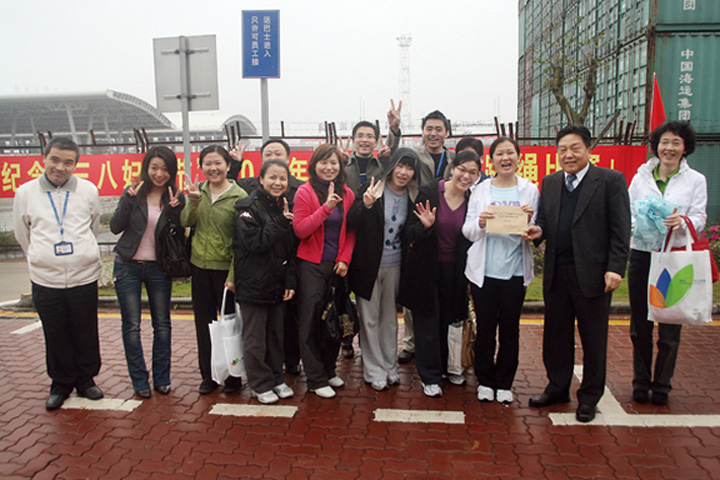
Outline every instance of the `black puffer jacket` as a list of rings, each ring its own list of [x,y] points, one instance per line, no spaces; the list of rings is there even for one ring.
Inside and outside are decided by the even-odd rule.
[[[130,261],[135,254],[147,227],[148,213],[146,200],[139,195],[132,196],[128,194],[128,188],[123,192],[116,209],[110,221],[110,229],[113,234],[123,233],[116,245],[115,251],[125,263]],[[179,205],[173,208],[168,204],[164,205],[155,230],[155,243],[157,259],[161,258],[159,250],[161,243],[158,238],[158,234],[162,231],[167,222],[171,221],[176,225],[181,226],[180,214],[185,204],[184,194],[180,193],[178,197]]]
[[[257,304],[276,304],[281,302],[285,289],[297,289],[295,261],[297,246],[297,241],[292,228],[292,222],[283,216],[283,198],[278,202],[264,190],[256,190],[249,196],[238,201],[235,206],[238,213],[235,224],[235,232],[233,245],[234,251],[236,301]]]

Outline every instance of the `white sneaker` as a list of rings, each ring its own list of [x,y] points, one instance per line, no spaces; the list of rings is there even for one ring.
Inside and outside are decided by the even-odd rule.
[[[372,388],[378,391],[382,391],[387,390],[388,386],[387,382],[383,380],[379,380],[381,381],[374,381],[370,384]]]
[[[467,382],[464,376],[456,374],[451,374],[447,377],[451,384],[458,385],[463,385]]]
[[[435,398],[440,397],[442,396],[442,392],[441,387],[437,384],[431,384],[427,385],[423,384],[423,391],[426,396]]]
[[[337,388],[344,387],[345,383],[340,377],[336,376],[334,376],[328,380],[328,384],[332,387]]]
[[[495,393],[493,389],[487,386],[479,385],[477,389],[477,396],[478,400],[483,401],[487,401],[489,402],[494,400]]]
[[[326,386],[313,390],[312,390],[315,394],[322,398],[329,399],[335,397],[336,394],[332,387],[328,386]]]
[[[496,393],[496,400],[501,403],[512,403],[514,399],[512,392],[510,390],[506,390],[498,389]]]
[[[279,398],[284,399],[292,397],[294,394],[294,392],[287,384],[283,383],[275,386],[272,390],[276,393]]]
[[[278,402],[279,398],[274,391],[270,390],[262,393],[253,392],[253,394],[261,404],[273,404]]]
[[[398,385],[400,382],[400,376],[397,374],[393,375],[389,375],[387,379],[387,384],[390,385]]]

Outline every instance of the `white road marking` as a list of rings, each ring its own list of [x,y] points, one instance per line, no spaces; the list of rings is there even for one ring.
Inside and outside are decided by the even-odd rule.
[[[299,409],[295,406],[260,405],[262,406],[235,404],[226,404],[220,403],[213,406],[209,413],[219,415],[247,416],[252,417],[279,417],[292,418]]]
[[[16,334],[18,335],[26,333],[33,331],[42,327],[42,323],[40,321],[36,321],[31,324],[27,325],[26,326],[11,332],[11,334]]]
[[[550,413],[549,417],[554,425],[574,426],[581,425],[644,427],[720,427],[720,415],[691,415],[653,414],[627,414],[606,385],[603,396],[597,406],[598,413],[593,421],[589,423],[577,422],[574,413]],[[582,365],[576,365],[574,369],[575,376],[582,380]]]
[[[465,424],[465,412],[456,411],[411,410],[393,409],[376,409],[374,413],[374,421],[383,422],[421,423],[435,423],[458,424]]]
[[[77,409],[100,410],[109,410],[130,412],[142,404],[142,402],[138,400],[128,400],[104,398],[99,400],[90,400],[86,398],[78,397],[72,397],[65,400],[62,409]]]

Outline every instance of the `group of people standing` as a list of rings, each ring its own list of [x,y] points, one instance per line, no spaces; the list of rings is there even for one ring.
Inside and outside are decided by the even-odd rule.
[[[663,222],[668,228],[685,228],[680,215],[687,215],[698,230],[705,226],[707,197],[705,177],[688,166],[686,158],[694,149],[694,134],[688,124],[668,122],[650,135],[654,157],[640,168],[629,189],[622,174],[590,164],[590,132],[574,124],[559,131],[556,141],[560,171],[543,178],[542,190],[516,173],[522,157],[517,141],[501,136],[490,145],[489,156],[495,175],[489,178],[482,170],[483,144],[474,138],[460,139],[454,152],[444,146],[450,128],[444,114],[434,110],[423,119],[423,147],[399,149],[401,104],[387,112],[390,130],[386,143],[373,123],[361,122],[353,128],[353,154],[328,143],[317,148],[309,161],[307,184],[289,174],[289,147],[283,140],[271,139],[262,146],[263,164],[258,178],[234,179],[243,150],[209,145],[198,156],[205,181],[187,178],[185,194],[177,188],[177,157],[167,147],[152,147],[143,158],[139,182],[126,188],[110,221],[111,231],[121,235],[116,248],[114,280],[122,316],[122,337],[134,393],[144,399],[153,395],[140,339],[141,286],[147,289],[153,328],[152,381],[155,392],[169,394],[171,346],[170,297],[173,280],[162,270],[158,236],[169,225],[191,228],[192,295],[201,379],[198,393],[209,394],[220,386],[211,378],[209,325],[220,313],[224,291],[232,292],[242,315],[246,380],[259,402],[269,404],[294,395],[283,374],[305,371],[308,389],[323,398],[332,398],[345,383],[335,372],[340,343],[321,334],[320,316],[330,285],[347,283],[358,303],[364,380],[378,392],[400,383],[398,363],[414,359],[426,396],[441,397],[443,379],[462,386],[466,377],[448,366],[448,327],[468,317],[468,290],[478,320],[474,367],[479,401],[513,402],[512,386],[518,366],[520,316],[526,289],[534,275],[530,242],[547,242],[543,288],[546,307],[542,357],[550,380],[544,392],[529,399],[535,408],[568,401],[574,361],[574,326],[576,317],[585,358],[576,419],[591,422],[604,388],[610,298],[624,274],[630,252],[631,336],[634,348],[633,398],[640,402],[667,403],[681,328],[661,324],[654,379],[651,374],[653,323],[646,320],[649,253],[630,241],[634,202],[650,195],[679,205]],[[34,300],[45,330],[48,372],[53,381],[46,409],[58,409],[74,388],[91,400],[103,397],[93,378],[101,368],[97,335],[97,282],[100,266],[96,240],[99,212],[96,188],[72,175],[80,151],[70,139],[54,139],[45,151],[45,174],[18,189],[15,200],[15,235],[28,257]],[[494,205],[519,207],[529,224],[521,235],[487,232]],[[398,356],[397,303],[405,307],[403,350]],[[230,376],[223,385],[226,394],[240,390],[242,379]]]

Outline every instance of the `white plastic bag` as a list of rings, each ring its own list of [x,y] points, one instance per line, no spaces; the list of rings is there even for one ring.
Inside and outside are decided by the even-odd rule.
[[[239,305],[235,303],[235,313],[225,314],[225,306],[228,293],[227,287],[223,293],[220,319],[209,323],[209,329],[211,340],[211,372],[213,380],[218,383],[223,383],[229,376],[240,377],[245,375],[242,344],[242,318],[240,312]]]
[[[670,251],[673,240],[672,236],[664,252],[652,252],[648,283],[648,320],[661,323],[693,325],[703,325],[712,321],[712,271],[708,251],[692,251],[691,246],[693,240],[690,232],[686,228],[686,250]]]

